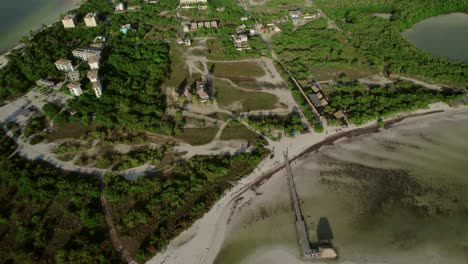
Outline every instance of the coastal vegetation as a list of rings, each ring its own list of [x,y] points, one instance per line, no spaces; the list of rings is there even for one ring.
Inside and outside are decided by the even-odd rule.
[[[319,0],[315,3],[325,11],[344,31],[349,33],[348,41],[366,57],[370,64],[385,67],[386,72],[404,75],[430,81],[465,87],[468,82],[468,65],[460,62],[453,62],[429,54],[419,49],[402,37],[400,32],[417,22],[431,16],[459,11],[464,12],[468,11],[468,3],[464,1],[450,0],[434,0],[426,1],[422,0],[410,1],[371,1],[351,0],[347,1],[327,0]],[[392,14],[389,20],[373,16],[373,12],[387,12]]]
[[[163,174],[150,175],[131,181],[126,180],[120,176],[111,174],[105,176],[106,187],[105,194],[111,206],[113,215],[117,230],[123,240],[128,241],[128,249],[135,254],[135,259],[143,262],[166,246],[170,240],[193,223],[193,221],[203,215],[225,191],[231,187],[231,183],[236,181],[246,174],[251,172],[268,153],[263,147],[259,146],[253,152],[233,155],[203,156],[196,156],[188,160],[180,160]]]
[[[281,24],[282,33],[277,35],[272,38],[273,49],[281,62],[299,81],[308,82],[311,78],[324,79],[322,76],[329,78],[335,78],[341,75],[346,75],[352,78],[358,78],[376,72],[379,66],[368,62],[366,58],[357,50],[348,43],[346,34],[335,30],[328,30],[326,20],[322,18],[295,29],[291,23]],[[328,71],[327,75],[317,73]]]
[[[359,87],[353,90],[350,86],[340,87],[333,87],[329,95],[330,102],[325,111],[332,114],[341,109],[346,113],[350,122],[358,125],[362,125],[367,122],[376,120],[394,115],[403,112],[414,111],[418,109],[427,109],[429,104],[439,102],[449,102],[458,98],[464,95],[458,95],[449,90],[445,91],[432,90],[406,82],[397,82],[397,83],[385,86],[369,87],[366,90]]]
[[[2,238],[0,242],[0,258],[5,261],[15,263],[59,262],[64,263],[101,263],[118,262],[118,257],[110,242],[99,199],[100,192],[98,182],[96,178],[71,172],[62,171],[45,162],[39,161],[28,161],[16,155],[9,157],[17,147],[1,130],[0,153],[0,187],[1,191],[0,202],[0,231]]]
[[[305,130],[304,126],[302,123],[300,115],[296,112],[290,113],[292,114],[282,116],[280,115],[250,115],[245,119],[248,124],[255,130],[266,136],[276,140],[280,140],[282,135],[289,136],[293,136],[297,133],[304,132]],[[276,133],[278,130],[280,133]]]

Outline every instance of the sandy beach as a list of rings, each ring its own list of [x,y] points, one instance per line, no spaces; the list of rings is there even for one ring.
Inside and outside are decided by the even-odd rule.
[[[363,134],[379,132],[379,128],[376,124],[370,123],[360,128],[352,126],[339,130],[335,128],[330,128],[322,134],[311,133],[297,136],[293,138],[286,138],[280,142],[273,143],[271,147],[275,154],[274,158],[264,160],[254,172],[244,178],[229,191],[215,204],[209,212],[171,242],[165,251],[158,254],[146,263],[213,263],[230,231],[237,214],[236,209],[254,200],[257,204],[264,200],[269,201],[274,197],[258,196],[257,192],[261,193],[264,185],[273,188],[279,186],[285,187],[285,181],[275,179],[276,175],[282,174],[283,164],[282,152],[288,150],[289,156],[293,161],[305,157],[309,154],[315,152],[323,146],[344,138],[354,137]],[[442,103],[432,104],[430,109],[421,110],[411,113],[402,114],[390,119],[386,120],[386,129],[400,122],[411,122],[430,114],[436,115],[442,112],[450,112],[467,111],[464,109],[453,109]],[[294,249],[289,250],[293,252],[291,257],[295,258]],[[274,185],[275,181],[277,186],[270,186],[270,180]],[[295,263],[288,260],[284,260],[288,263]]]

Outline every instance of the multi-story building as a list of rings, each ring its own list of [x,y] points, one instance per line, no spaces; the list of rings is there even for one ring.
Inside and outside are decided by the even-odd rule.
[[[97,82],[92,82],[92,84],[93,90],[97,98],[100,98],[102,94],[102,88],[101,84],[99,80],[95,81]]]
[[[58,70],[67,72],[72,71],[74,71],[74,68],[71,61],[69,60],[60,59],[55,62],[55,65]]]
[[[36,85],[43,87],[53,87],[55,85],[54,82],[52,82],[47,80],[41,79],[36,81]]]
[[[67,86],[69,89],[71,94],[75,96],[79,96],[83,93],[81,89],[81,84],[74,82],[72,82],[67,85]]]
[[[88,71],[87,76],[90,81],[90,82],[94,82],[98,81],[98,71],[96,70],[90,70],[92,71]]]
[[[88,57],[88,62],[90,69],[95,70],[99,69],[99,58],[97,57],[90,57],[89,59]]]
[[[96,13],[88,13],[84,18],[85,25],[88,27],[96,27],[98,22],[98,18]]]
[[[202,3],[207,3],[207,0],[180,0],[180,4],[183,5],[189,4]]]
[[[76,24],[76,15],[74,14],[66,14],[62,20],[62,23],[65,29],[66,28],[75,28]]]
[[[78,59],[85,60],[87,60],[92,57],[96,57],[100,59],[101,51],[97,49],[86,49],[78,48],[72,51],[74,57]]]
[[[69,71],[71,72],[67,72],[67,74],[68,78],[72,81],[79,81],[80,79],[80,75],[79,71]]]

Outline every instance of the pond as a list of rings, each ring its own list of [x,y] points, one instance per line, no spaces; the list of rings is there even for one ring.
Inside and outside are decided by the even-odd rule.
[[[450,13],[452,14],[443,15],[430,18],[417,23],[407,30],[402,33],[403,36],[417,47],[431,54],[451,60],[461,61],[468,64],[468,14],[460,13]]]

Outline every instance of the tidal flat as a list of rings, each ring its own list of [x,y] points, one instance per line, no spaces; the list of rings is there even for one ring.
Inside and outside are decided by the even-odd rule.
[[[339,254],[338,263],[465,263],[468,258],[468,190],[468,115],[466,111],[454,113],[442,113],[406,120],[386,130],[349,139],[344,139],[320,150],[293,164],[299,198],[311,241],[317,241],[317,225],[321,217],[327,217],[332,229],[332,242]],[[294,218],[284,173],[278,173],[256,190],[258,195],[250,201],[245,201],[233,215],[230,225],[230,230],[215,263],[301,263],[294,225]]]

